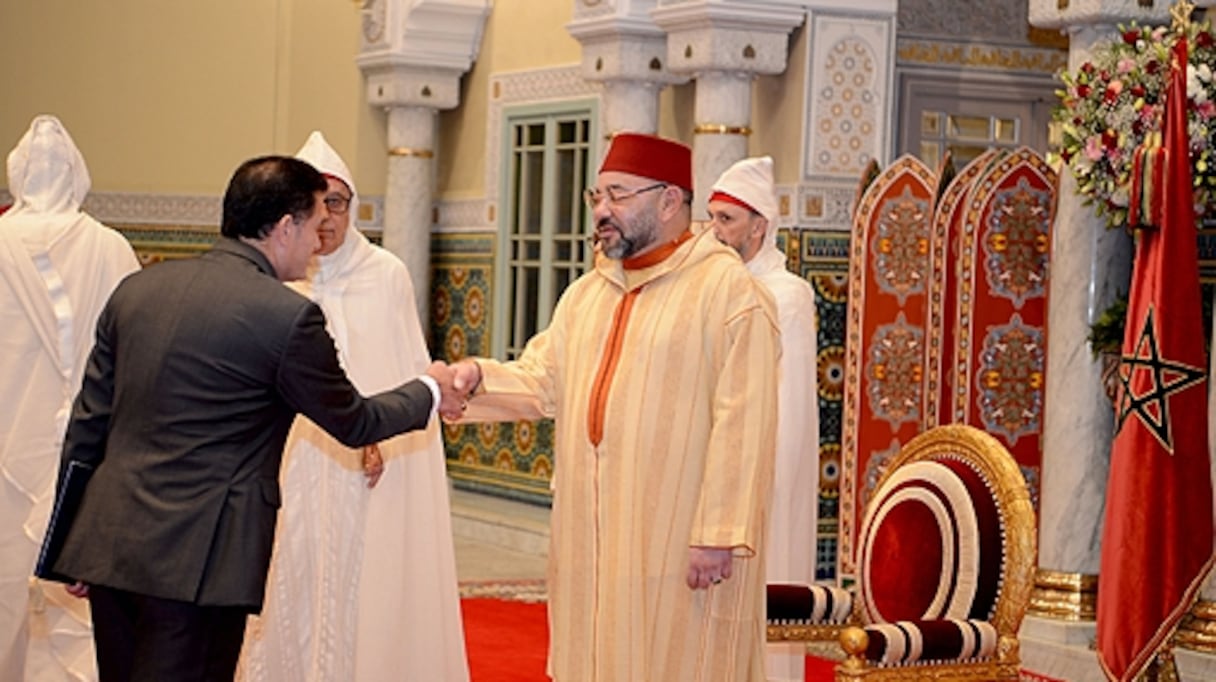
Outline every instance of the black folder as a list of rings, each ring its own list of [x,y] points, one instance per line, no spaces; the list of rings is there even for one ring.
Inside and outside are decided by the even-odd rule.
[[[74,460],[69,462],[51,514],[34,572],[36,576],[43,579],[71,584],[77,581],[73,578],[56,573],[53,569],[65,543],[68,533],[77,514],[86,487],[94,471],[94,465]]]

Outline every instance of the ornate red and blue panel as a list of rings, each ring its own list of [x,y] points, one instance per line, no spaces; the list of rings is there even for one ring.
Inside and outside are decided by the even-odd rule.
[[[932,277],[930,285],[930,301],[926,369],[926,406],[923,425],[926,430],[951,421],[949,407],[951,403],[950,396],[954,394],[953,373],[955,359],[953,325],[957,309],[957,269],[959,243],[964,213],[974,181],[1002,154],[994,148],[989,148],[954,175],[938,198],[935,210],[930,238],[930,249],[932,256]]]
[[[973,425],[996,437],[1016,458],[1036,500],[1042,454],[1042,434],[1046,360],[1046,305],[1051,228],[1056,208],[1057,175],[1037,152],[1022,147],[995,160],[975,180],[968,196],[958,237],[956,312],[951,326],[952,382],[954,389],[944,421]]]
[[[849,292],[846,349],[844,422],[842,432],[842,467],[840,485],[840,544],[838,556],[841,575],[853,574],[857,521],[889,458],[922,429],[924,405],[924,364],[929,282],[932,267],[929,250],[930,231],[937,180],[936,174],[917,158],[906,155],[896,160],[869,185],[857,206],[854,217],[849,270]]]

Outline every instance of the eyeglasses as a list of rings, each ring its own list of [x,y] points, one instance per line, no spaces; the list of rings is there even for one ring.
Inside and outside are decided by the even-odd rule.
[[[351,201],[351,197],[346,197],[336,194],[327,196],[322,200],[329,212],[338,214],[345,213],[348,209]]]
[[[633,189],[628,189],[615,185],[610,185],[602,191],[595,187],[584,190],[584,199],[589,208],[593,209],[606,197],[610,203],[615,204],[645,192],[667,187],[668,183],[660,183]]]

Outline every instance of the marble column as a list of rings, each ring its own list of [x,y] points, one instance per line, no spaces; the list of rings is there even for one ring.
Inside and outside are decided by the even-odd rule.
[[[580,43],[582,50],[581,71],[585,81],[602,84],[600,120],[604,141],[622,131],[657,134],[659,115],[659,93],[667,85],[685,80],[669,72],[666,63],[666,36],[647,15],[648,3],[628,2],[618,3],[611,7],[602,7],[594,3],[576,2],[573,19],[566,27],[569,34]],[[607,150],[606,144],[599,149]]]
[[[633,80],[608,80],[603,83],[602,114],[603,129],[606,137],[624,131],[654,134],[658,131],[658,97],[660,89],[665,86],[666,82]]]
[[[748,138],[750,134],[751,96],[753,74],[747,72],[709,71],[696,74],[695,119],[693,153],[695,183],[693,211],[694,218],[704,217],[710,189],[724,171],[734,163],[746,157],[748,152]]]
[[[1064,168],[1061,175],[1051,254],[1048,308],[1048,346],[1040,510],[1039,559],[1030,610],[1021,630],[1023,659],[1027,670],[1071,680],[1104,680],[1091,647],[1095,631],[1095,611],[1105,493],[1114,423],[1114,409],[1104,389],[1102,360],[1094,358],[1087,339],[1090,327],[1116,298],[1129,290],[1133,247],[1125,230],[1110,230],[1090,206],[1084,206],[1071,172]],[[1089,58],[1095,41],[1108,40],[1117,34],[1115,25],[1089,24],[1070,28],[1069,71],[1074,71]]]
[[[414,304],[425,329],[429,328],[429,309],[430,237],[433,213],[434,175],[433,168],[437,110],[421,106],[395,106],[388,109],[388,169],[384,211],[383,246],[402,260],[409,270],[415,295]]]
[[[661,3],[649,14],[667,35],[667,63],[670,70],[696,79],[693,152],[694,160],[694,219],[705,218],[709,188],[731,164],[747,156],[751,117],[752,81],[756,75],[774,75],[786,71],[789,33],[807,19],[801,3],[760,1],[725,3],[714,0],[675,0]]]
[[[1052,244],[1048,320],[1049,333],[1039,549],[1039,567],[1055,571],[1091,575],[1098,574],[1103,504],[1114,418],[1112,405],[1104,392],[1101,361],[1094,358],[1086,340],[1090,326],[1119,295],[1128,292],[1132,262],[1131,241],[1124,230],[1109,230],[1091,207],[1083,206],[1070,171],[1062,172]],[[1073,32],[1069,70],[1078,68],[1089,56],[1093,41],[1114,35],[1115,26],[1085,26]]]

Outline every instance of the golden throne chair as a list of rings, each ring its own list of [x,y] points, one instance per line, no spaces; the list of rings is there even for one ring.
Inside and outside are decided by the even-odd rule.
[[[933,428],[906,443],[888,466],[867,506],[858,541],[858,596],[856,609],[863,626],[844,629],[839,639],[849,658],[836,667],[836,680],[1017,680],[1021,660],[1017,635],[1028,604],[1035,563],[1037,523],[1025,480],[1014,458],[995,438],[970,426],[956,424]]]
[[[1035,562],[1035,516],[1024,479],[1015,460],[997,440],[976,428],[951,424],[924,432],[905,444],[887,466],[866,508],[858,540],[857,583],[852,594],[835,587],[768,585],[768,639],[815,641],[837,636],[848,657],[836,667],[836,681],[879,680],[1017,680],[1020,661],[1017,634],[1028,603]]]

